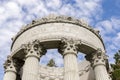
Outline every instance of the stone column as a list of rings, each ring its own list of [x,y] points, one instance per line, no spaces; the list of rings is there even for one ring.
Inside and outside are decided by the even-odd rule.
[[[59,50],[59,52],[63,55],[64,59],[64,80],[79,80],[78,66],[77,59],[77,53],[78,53],[76,44],[75,43],[73,40],[69,40],[63,39],[61,42]]]
[[[27,44],[29,45],[25,45],[25,53],[26,53],[24,66],[23,67],[23,71],[22,80],[37,80],[38,79],[39,67],[39,61],[41,56],[45,54],[46,50],[43,49],[43,46],[41,46],[39,41],[37,40],[33,41],[34,42]]]
[[[107,56],[106,57],[105,53],[103,53],[101,49],[99,49],[93,54],[91,55],[93,56],[88,56],[86,57],[91,57],[91,60],[90,60],[95,73],[95,76],[96,80],[111,80],[110,76],[109,75],[106,68],[106,64]]]
[[[4,80],[16,80],[16,69],[15,64],[10,56],[8,56],[8,58],[6,62],[4,63],[5,73],[3,79]]]

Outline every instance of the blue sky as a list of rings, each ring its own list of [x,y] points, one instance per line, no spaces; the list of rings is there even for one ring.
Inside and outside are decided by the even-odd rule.
[[[100,33],[104,41],[106,47],[107,55],[109,55],[109,61],[112,63],[114,63],[113,56],[115,52],[119,49],[120,49],[120,8],[120,0],[0,0],[0,79],[2,80],[4,71],[3,70],[3,63],[6,59],[7,55],[10,54],[10,46],[12,42],[11,39],[20,29],[22,25],[26,25],[26,24],[31,22],[33,19],[40,18],[47,15],[52,14],[64,15],[71,16],[77,18],[82,18],[95,28],[99,29],[101,31]],[[57,53],[57,50],[49,50],[47,54],[49,54],[42,57],[41,63],[44,64],[49,60],[52,58],[54,58],[58,66],[62,66],[63,62],[62,57],[61,55]],[[77,59],[83,59],[83,55],[79,54],[79,58]]]

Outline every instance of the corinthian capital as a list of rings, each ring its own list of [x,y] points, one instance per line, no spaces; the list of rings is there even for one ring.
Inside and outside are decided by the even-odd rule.
[[[64,38],[61,40],[60,46],[58,50],[64,57],[66,54],[73,54],[77,55],[78,51],[78,42],[75,42],[75,41],[71,39],[72,40],[68,40]]]
[[[33,57],[31,56],[38,58],[38,59],[43,55],[45,55],[46,51],[46,50],[41,44],[39,40],[34,40],[36,41],[30,42],[29,43],[24,45],[24,50],[26,55],[26,59],[28,57]]]
[[[7,59],[3,65],[4,65],[5,72],[10,72],[8,71],[12,72],[15,72],[16,74],[16,65],[11,56],[8,56]]]
[[[93,67],[97,66],[98,65],[102,65],[106,66],[107,55],[105,55],[105,52],[104,54],[100,48],[98,48],[95,53],[90,54],[86,56],[86,59],[90,61],[91,62]]]

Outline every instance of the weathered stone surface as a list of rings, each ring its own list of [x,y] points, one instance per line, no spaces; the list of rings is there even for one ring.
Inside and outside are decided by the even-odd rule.
[[[85,22],[85,21],[72,18],[73,17],[61,16],[50,15],[41,19],[34,20],[29,24],[25,26],[23,26],[16,36],[12,38],[13,42],[11,48],[11,58],[6,61],[5,66],[5,73],[4,80],[9,80],[9,78],[12,80],[21,80],[70,80],[108,80],[110,79],[106,68],[106,64],[108,64],[106,55],[105,54],[105,47],[101,37],[99,34],[99,31],[94,29]],[[58,48],[59,53],[63,55],[64,63],[64,67],[62,68],[51,67],[39,65],[39,61],[41,56],[45,54],[47,48],[48,49],[52,49],[54,48]],[[86,59],[88,60],[78,64],[77,59],[77,52],[81,52],[87,55]],[[17,63],[21,64],[16,66],[15,64],[19,64]]]
[[[47,80],[48,79],[49,80],[53,78],[53,80],[56,80],[56,78],[59,80],[63,80],[64,72],[64,68],[56,67],[51,67],[40,65],[39,70],[39,80],[42,78],[43,80]],[[78,64],[79,72],[80,80],[94,80],[94,73],[92,67],[91,67],[89,62],[85,60],[85,61],[82,62]]]
[[[17,74],[16,66],[14,65],[16,65],[13,61],[12,57],[10,56],[9,55],[5,63],[4,62],[4,66],[5,72],[3,80],[16,80],[16,72]]]
[[[22,80],[37,80],[39,65],[39,60],[41,56],[45,54],[46,50],[43,49],[43,48],[40,44],[39,40],[36,40],[32,42],[26,45],[25,44],[25,49],[24,50],[26,54],[25,58],[25,62],[23,70],[23,73]]]
[[[72,24],[64,23],[47,23],[43,25],[39,25],[32,28],[28,30],[23,33],[17,38],[13,44],[12,51],[13,52],[18,49],[21,45],[29,42],[33,40],[38,39],[42,42],[46,42],[47,41],[46,45],[45,43],[47,49],[48,48],[57,48],[59,45],[55,43],[58,43],[63,37],[69,39],[79,40],[83,41],[83,44],[87,46],[89,46],[94,49],[96,48],[100,48],[104,51],[105,51],[104,48],[104,46],[100,39],[92,32],[89,30],[80,26]],[[49,44],[52,43],[50,42],[53,42],[52,46],[47,45]],[[87,51],[84,51],[84,53],[87,53]]]

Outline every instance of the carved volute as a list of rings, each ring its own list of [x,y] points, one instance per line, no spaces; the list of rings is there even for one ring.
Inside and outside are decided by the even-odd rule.
[[[77,57],[78,49],[78,45],[81,43],[79,41],[75,41],[71,39],[72,40],[68,40],[64,38],[61,40],[60,46],[58,50],[64,57],[66,54],[71,54],[71,53],[76,55]]]
[[[45,55],[46,51],[46,50],[43,45],[42,46],[39,40],[34,40],[33,42],[29,42],[29,43],[24,45],[25,47],[24,46],[24,51],[26,55],[26,58],[29,57],[33,56],[38,58],[38,59],[43,55]]]

